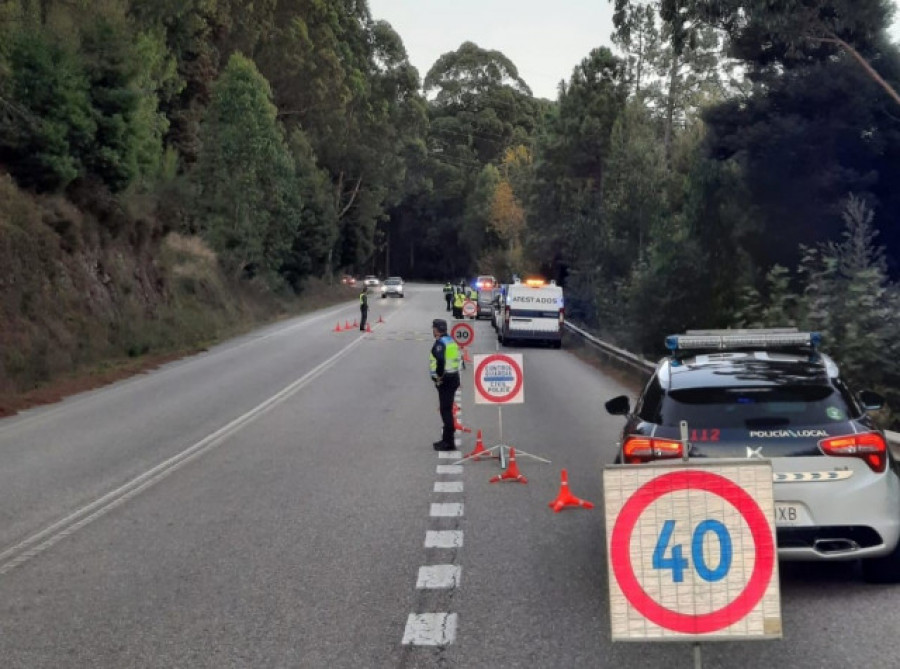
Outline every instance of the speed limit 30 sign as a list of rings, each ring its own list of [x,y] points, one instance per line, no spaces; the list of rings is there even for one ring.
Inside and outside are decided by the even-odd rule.
[[[467,346],[473,343],[475,335],[472,326],[466,323],[458,323],[451,328],[450,335],[459,346]]]
[[[775,534],[772,467],[768,461],[719,461],[712,463],[665,463],[635,466],[608,466],[604,471],[612,640],[761,639],[782,637]]]

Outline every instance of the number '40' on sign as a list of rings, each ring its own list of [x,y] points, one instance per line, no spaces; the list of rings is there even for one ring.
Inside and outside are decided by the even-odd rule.
[[[693,532],[691,542],[691,557],[694,569],[700,578],[708,582],[717,582],[726,577],[730,570],[733,553],[732,541],[728,529],[720,521],[708,519],[698,523]],[[676,524],[676,520],[666,520],[663,525],[652,556],[652,565],[655,570],[671,570],[674,583],[681,583],[684,579],[684,572],[690,568],[691,563],[684,555],[683,545],[679,544],[669,547]],[[707,563],[703,548],[705,536],[712,532],[718,540],[719,558],[717,566],[712,570]]]

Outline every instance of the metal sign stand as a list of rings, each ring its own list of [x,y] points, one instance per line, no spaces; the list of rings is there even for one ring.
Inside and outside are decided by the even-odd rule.
[[[682,420],[679,425],[680,429],[680,434],[682,445],[682,458],[683,462],[688,462],[690,449],[689,434],[689,427],[687,421]],[[694,669],[702,669],[702,648],[699,642],[693,643],[693,651]]]
[[[488,455],[493,455],[496,450],[501,469],[506,469],[508,465],[509,452],[510,446],[503,442],[503,434],[502,405],[498,405],[499,443],[477,454],[464,457],[452,464],[460,464],[468,460],[477,460]],[[520,455],[525,456],[543,463],[550,464],[550,460],[541,457],[518,449],[516,447],[516,456]]]

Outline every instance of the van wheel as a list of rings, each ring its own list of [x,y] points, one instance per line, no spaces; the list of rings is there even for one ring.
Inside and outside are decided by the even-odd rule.
[[[884,584],[900,582],[900,541],[891,553],[883,557],[866,559],[862,560],[862,572],[863,578],[866,582]]]
[[[552,344],[552,348],[557,349],[561,349],[562,345],[562,341],[553,341]]]

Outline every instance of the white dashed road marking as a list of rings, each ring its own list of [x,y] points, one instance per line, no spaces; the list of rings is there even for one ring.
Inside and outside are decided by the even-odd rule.
[[[449,645],[455,641],[458,616],[454,613],[426,613],[422,614],[409,614],[402,642],[405,645],[430,646],[438,646]]]
[[[447,589],[457,587],[460,581],[461,569],[458,565],[448,564],[440,564],[420,567],[416,587],[419,589]]]
[[[463,517],[464,505],[461,503],[431,503],[430,517]]]
[[[434,487],[433,492],[438,493],[463,493],[463,481],[439,481],[434,483]]]
[[[463,469],[462,465],[438,465],[436,472],[438,474],[442,474],[455,475],[463,473]]]
[[[460,451],[442,451],[438,453],[439,459],[460,459],[461,455]]]
[[[458,548],[463,546],[463,533],[459,530],[449,530],[445,531],[426,531],[425,548]]]

